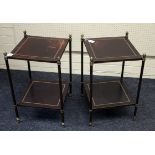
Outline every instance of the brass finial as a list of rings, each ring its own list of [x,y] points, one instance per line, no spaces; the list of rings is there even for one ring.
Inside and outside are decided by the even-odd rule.
[[[27,36],[27,34],[26,30],[22,33],[24,33],[24,38],[28,37]]]
[[[146,54],[142,54],[144,55],[142,56],[144,61],[146,58]]]
[[[3,55],[4,55],[4,59],[7,59],[7,52],[4,52]]]
[[[129,33],[127,32],[126,31],[125,38],[128,39],[128,37]]]
[[[81,40],[85,39],[84,38],[84,34],[81,35]]]
[[[70,33],[69,35],[69,39],[72,39],[72,35]]]

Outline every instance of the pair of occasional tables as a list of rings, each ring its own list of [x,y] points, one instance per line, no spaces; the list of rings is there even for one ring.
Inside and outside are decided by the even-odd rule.
[[[68,94],[72,94],[72,37],[70,34],[68,38],[55,38],[47,37],[33,36],[27,35],[26,31],[24,31],[24,37],[13,50],[9,53],[4,53],[4,56],[7,70],[14,107],[17,122],[20,122],[18,110],[18,106],[27,107],[34,107],[55,109],[60,111],[61,117],[61,122],[64,127],[64,105],[65,99]],[[87,97],[89,105],[89,125],[92,125],[92,114],[94,110],[101,109],[118,107],[123,106],[135,106],[134,116],[136,116],[140,93],[143,73],[146,55],[141,56],[129,40],[128,37],[128,33],[126,33],[125,37],[90,38],[85,38],[81,34],[81,94],[85,94]],[[28,86],[20,102],[16,101],[15,93],[13,85],[9,63],[9,59],[14,59],[23,60],[27,61],[28,69],[29,81]],[[122,62],[122,69],[121,76],[120,80],[105,81],[99,82],[94,82],[93,75],[93,68],[94,64],[103,63],[107,63],[110,62]],[[125,61],[135,61],[140,59],[142,62],[141,69],[138,86],[137,95],[135,101],[130,95],[123,77]],[[58,68],[58,81],[41,81],[33,80],[31,73],[30,61],[44,62],[51,63],[56,63]],[[61,58],[68,44],[69,44],[69,77],[68,81],[62,81],[61,68]],[[84,82],[84,72],[83,68],[84,64],[84,44],[90,58],[90,78],[89,82]]]

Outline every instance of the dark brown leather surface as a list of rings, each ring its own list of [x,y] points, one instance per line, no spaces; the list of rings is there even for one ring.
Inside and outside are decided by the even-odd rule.
[[[109,81],[105,82],[101,82],[95,83],[93,85],[93,109],[104,108],[114,107],[128,105],[134,104],[134,103],[131,97],[130,97],[126,87],[119,81]],[[85,88],[88,99],[89,100],[90,100],[89,96],[90,92],[89,83],[85,84]]]
[[[108,38],[88,38],[84,40],[84,43],[89,54],[89,56],[93,58],[94,62],[104,62],[128,60],[142,60],[142,58],[141,56],[131,43],[129,40],[125,39],[125,37],[110,37]]]
[[[31,36],[27,36],[27,38],[22,39],[22,40],[11,53],[13,54],[12,58],[15,58],[25,60],[42,61],[47,61],[51,62],[53,61],[57,61],[58,56],[59,57],[61,58],[62,55],[65,50],[66,47],[68,43],[68,39],[62,38],[55,38],[43,37]]]
[[[36,107],[51,108],[56,109],[60,109],[59,86],[58,82],[54,82],[38,81],[32,81],[32,82],[26,92],[23,98],[21,103],[18,105],[27,106]],[[62,85],[63,93],[63,98],[65,101],[66,94],[67,96],[68,88],[68,84],[63,82],[63,87]]]

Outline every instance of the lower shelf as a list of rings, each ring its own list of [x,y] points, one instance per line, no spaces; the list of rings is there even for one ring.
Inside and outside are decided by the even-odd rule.
[[[22,101],[17,105],[22,106],[39,107],[47,108],[60,109],[60,98],[59,87],[59,83],[57,82],[38,81],[37,81],[32,81],[28,87],[25,94],[22,99]],[[62,84],[63,100],[65,100],[66,94],[67,96],[69,86],[68,83],[63,82]]]
[[[131,105],[135,104],[133,100],[130,96],[126,86],[123,82],[117,81],[107,81],[103,82],[93,83],[93,88],[92,103],[92,107],[93,109],[106,108],[115,107],[120,106]],[[86,83],[85,85],[85,89],[88,100],[90,103],[90,88],[89,83]]]

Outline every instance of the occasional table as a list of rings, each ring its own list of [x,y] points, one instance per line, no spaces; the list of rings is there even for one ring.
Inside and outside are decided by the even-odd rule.
[[[137,111],[137,107],[139,100],[140,93],[143,73],[146,55],[141,56],[134,46],[133,45],[128,38],[128,33],[126,33],[126,35],[122,37],[117,37],[95,38],[84,38],[83,34],[82,36],[81,34],[81,93],[83,94],[85,89],[85,92],[88,99],[89,105],[89,125],[92,125],[92,113],[94,110],[101,109],[118,107],[123,106],[134,106],[134,118],[135,118]],[[94,64],[104,63],[108,63],[109,62],[122,62],[122,67],[121,76],[120,80],[105,81],[99,82],[93,82],[93,68]],[[139,61],[137,60],[142,61],[141,69],[138,86],[137,95],[135,100],[130,94],[127,88],[127,85],[123,79],[125,61]],[[84,44],[90,58],[90,78],[89,82],[84,82],[83,68],[84,62],[83,57],[84,53],[83,49]]]
[[[9,53],[4,53],[4,56],[9,80],[14,107],[16,116],[16,120],[19,122],[20,121],[17,107],[20,106],[25,107],[29,106],[30,107],[34,107],[47,108],[59,110],[61,114],[61,120],[63,127],[64,125],[64,102],[65,98],[68,93],[72,94],[72,37],[73,36],[69,35],[69,38],[52,38],[48,37],[32,36],[26,34],[26,31],[24,31],[24,36],[23,38],[13,50]],[[28,67],[29,82],[26,91],[23,96],[20,102],[18,103],[17,103],[13,86],[13,82],[9,65],[9,59],[23,60],[27,61]],[[32,79],[30,64],[30,61],[44,62],[51,63],[57,63],[58,69],[58,81],[44,81],[40,80],[40,81]],[[69,81],[62,81],[61,68],[61,58],[68,44],[69,44]]]

